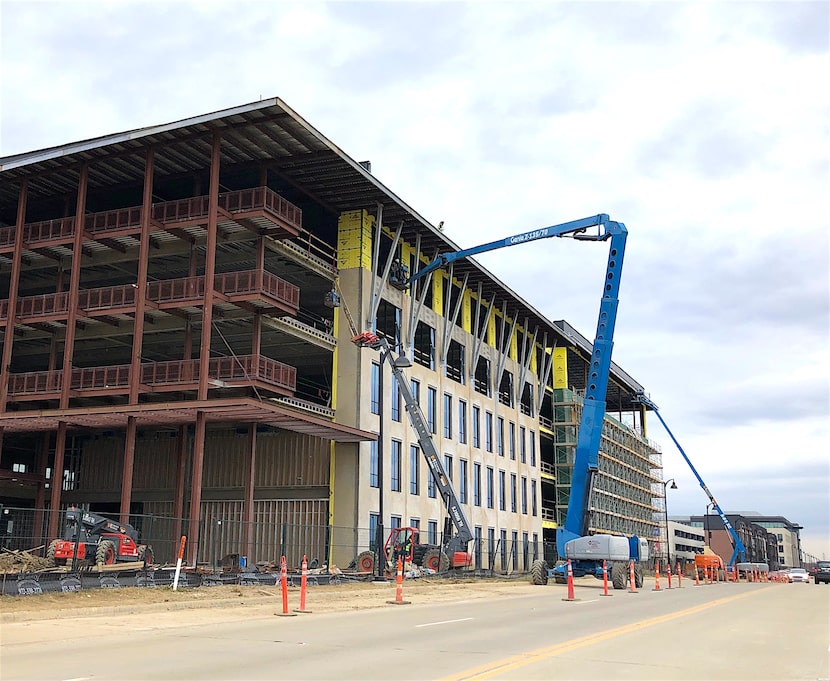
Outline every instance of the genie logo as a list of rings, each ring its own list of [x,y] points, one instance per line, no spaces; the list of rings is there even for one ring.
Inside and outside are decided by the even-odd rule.
[[[549,228],[545,228],[543,229],[537,230],[511,237],[506,240],[507,244],[513,245],[548,236]]]

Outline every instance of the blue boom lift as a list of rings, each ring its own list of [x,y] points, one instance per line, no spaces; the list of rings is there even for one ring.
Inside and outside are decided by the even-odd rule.
[[[656,404],[642,392],[638,392],[635,399],[639,402],[652,409],[676,446],[701,486],[731,537],[733,542],[733,553],[727,565],[730,569],[737,563],[742,563],[746,561],[747,552],[744,544],[705,483],[662,417]]]
[[[598,455],[605,410],[621,273],[627,233],[624,224],[612,221],[606,213],[535,230],[471,248],[441,255],[409,278],[407,268],[399,264],[391,272],[390,283],[404,290],[414,281],[457,260],[502,248],[551,237],[566,237],[581,241],[610,241],[610,249],[584,401],[577,443],[570,497],[565,524],[557,531],[557,548],[559,555],[571,558],[574,576],[589,574],[602,578],[604,560],[612,561],[612,578],[615,588],[624,588],[629,560],[636,561],[635,574],[638,585],[642,585],[642,572],[638,563],[648,559],[648,545],[645,539],[596,534],[589,536],[589,499],[598,467]],[[533,584],[546,584],[550,576],[560,582],[565,579],[564,565],[549,569],[545,560],[536,560],[530,570]]]

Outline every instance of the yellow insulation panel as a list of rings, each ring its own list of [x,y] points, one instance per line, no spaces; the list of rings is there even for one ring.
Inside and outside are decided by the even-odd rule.
[[[567,348],[554,348],[553,353],[553,384],[554,388],[568,388]]]
[[[371,270],[372,256],[372,234],[375,218],[363,210],[343,212],[338,219],[338,269],[344,269],[361,268]]]

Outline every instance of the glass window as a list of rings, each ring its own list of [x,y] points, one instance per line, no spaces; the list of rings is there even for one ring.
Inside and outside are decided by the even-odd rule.
[[[506,473],[503,471],[499,471],[499,509],[503,511],[506,510]]]
[[[444,437],[448,439],[452,438],[452,395],[445,393],[443,396],[443,421],[444,419],[443,427]]]
[[[369,513],[369,534],[368,538],[369,550],[373,551],[377,551],[378,541],[378,535],[379,515],[374,513]]]
[[[445,471],[450,481],[454,480],[453,471],[453,457],[445,453],[444,458],[444,465]]]
[[[511,474],[510,479],[511,484],[510,491],[510,509],[514,514],[517,510],[517,478],[516,474]]]
[[[427,480],[428,484],[427,486],[428,498],[436,498],[436,486],[435,481],[433,475],[427,466],[428,475]]]
[[[472,443],[474,448],[480,448],[480,408],[473,404],[472,411]]]
[[[410,450],[410,494],[415,495],[419,495],[419,480],[420,458],[420,448],[416,445],[411,445]]]
[[[531,508],[532,516],[537,516],[537,505],[536,484],[536,480],[531,480]]]
[[[391,419],[399,423],[401,420],[401,396],[400,387],[397,380],[393,378],[392,382],[391,397]]]
[[[380,414],[380,368],[379,364],[373,362],[371,368],[371,389],[370,398],[371,412],[374,414]]]
[[[401,481],[402,455],[401,450],[402,442],[395,440],[391,440],[391,453],[390,457],[391,465],[391,490],[399,492],[401,491]]]
[[[500,529],[500,551],[501,567],[502,571],[507,571],[507,531],[504,529]]]
[[[379,476],[378,447],[378,441],[372,441],[369,443],[370,447],[370,471],[369,475],[370,479],[370,486],[375,488],[379,487]]]
[[[463,400],[459,400],[458,417],[458,439],[460,443],[465,444],[467,443],[467,403]]]
[[[529,431],[530,461],[530,465],[534,467],[536,466],[536,455],[535,438],[535,434],[533,430]]]
[[[515,461],[516,457],[516,442],[515,444],[516,428],[514,422],[509,422],[508,438],[508,444],[510,459]]]
[[[526,463],[526,430],[524,426],[519,426],[519,445],[520,459],[521,463]]]
[[[436,520],[428,520],[428,543],[433,544],[438,544],[438,524]]]
[[[467,484],[468,462],[464,459],[460,459],[459,464],[459,499],[460,503],[468,503],[467,494]]]
[[[474,549],[475,567],[479,569],[483,568],[482,561],[482,543],[483,539],[482,534],[482,526],[475,526],[474,530],[475,544]]]
[[[489,560],[488,563],[489,568],[492,569],[493,565],[496,548],[495,533],[494,528],[488,528],[488,544],[487,551]]]
[[[527,478],[524,476],[522,476],[521,481],[521,505],[522,513],[527,515],[528,511],[527,498]]]
[[[489,411],[485,413],[485,445],[486,451],[491,452],[493,451],[492,437],[493,433],[493,414]]]
[[[411,379],[411,384],[410,389],[412,396],[416,403],[420,404],[420,382],[416,379]]]
[[[492,509],[494,506],[494,469],[488,466],[487,469],[486,485],[486,489],[487,507]]]
[[[497,417],[497,454],[502,457],[505,455],[504,446],[504,421],[503,417]]]
[[[481,463],[473,463],[473,504],[476,506],[481,506]]]
[[[430,432],[434,434],[436,433],[436,412],[437,392],[434,387],[428,387],[427,404],[427,421]]]

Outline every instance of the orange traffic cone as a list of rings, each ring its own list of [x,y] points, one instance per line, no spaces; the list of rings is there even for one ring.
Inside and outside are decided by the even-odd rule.
[[[572,567],[570,558],[567,562],[567,586],[568,590],[567,597],[562,599],[564,601],[572,601],[577,600],[575,597],[573,577]]]
[[[398,558],[397,565],[396,595],[396,596],[394,601],[387,601],[387,603],[397,605],[404,605],[409,604],[412,602],[403,600],[403,589],[402,585],[403,581],[402,568],[402,562],[400,558]]]
[[[659,563],[655,563],[655,585],[652,591],[661,591],[660,580],[659,567]]]
[[[634,567],[634,561],[630,561],[629,572],[630,586],[629,593],[637,593],[636,586],[635,572]]]

